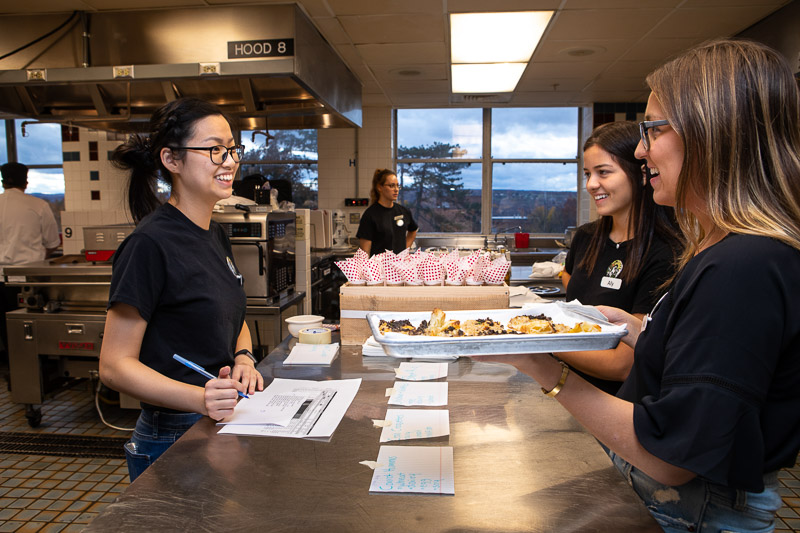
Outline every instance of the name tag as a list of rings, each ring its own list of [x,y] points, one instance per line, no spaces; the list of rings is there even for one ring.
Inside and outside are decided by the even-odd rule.
[[[618,278],[606,277],[602,278],[601,282],[601,286],[607,288],[615,290],[619,290],[622,284],[622,280]]]

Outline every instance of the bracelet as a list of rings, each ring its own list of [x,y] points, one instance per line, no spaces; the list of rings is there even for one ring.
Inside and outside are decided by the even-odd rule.
[[[565,363],[563,361],[559,361],[562,366],[562,372],[559,380],[557,384],[549,391],[548,391],[542,387],[541,389],[544,394],[549,397],[555,397],[561,390],[565,384],[567,377],[569,373],[569,366]]]
[[[253,361],[254,365],[258,363],[255,357],[249,349],[243,349],[238,351],[234,354],[234,360],[237,356],[242,355],[246,355]]]

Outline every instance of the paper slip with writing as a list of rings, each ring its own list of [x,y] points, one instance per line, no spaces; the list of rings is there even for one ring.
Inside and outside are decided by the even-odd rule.
[[[385,445],[380,447],[377,461],[378,465],[374,470],[369,492],[396,492],[438,494],[454,494],[453,447],[411,446],[389,446]]]
[[[337,355],[339,350],[339,343],[327,344],[305,344],[297,343],[292,349],[289,355],[283,362],[284,365],[330,365]]]
[[[392,405],[417,406],[438,406],[447,405],[448,397],[448,382],[423,383],[411,382],[395,382],[392,389],[389,389],[391,393],[388,403]]]
[[[303,438],[307,437],[322,438],[330,438],[357,394],[362,378],[339,380],[313,381],[276,378],[265,390],[238,402],[232,417],[224,419],[220,424],[228,423],[221,428],[218,434],[227,434]],[[250,412],[262,406],[274,405],[272,398],[300,397],[304,400],[295,411],[289,423],[283,426],[265,422],[258,412]],[[246,403],[257,400],[245,408]]]
[[[412,381],[422,381],[442,378],[448,376],[448,363],[431,363],[409,362],[402,362],[397,370],[395,369],[397,379]]]
[[[449,435],[449,410],[417,409],[388,409],[385,418],[390,425],[383,427],[380,438],[380,442],[384,442],[415,439],[429,438]]]

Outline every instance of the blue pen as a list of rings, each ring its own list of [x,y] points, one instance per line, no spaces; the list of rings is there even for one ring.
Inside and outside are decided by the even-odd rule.
[[[173,354],[173,358],[187,367],[196,371],[209,379],[217,379],[217,377],[213,375],[200,366],[195,363],[188,360],[177,354]],[[238,395],[245,399],[250,397],[241,392],[237,391]]]

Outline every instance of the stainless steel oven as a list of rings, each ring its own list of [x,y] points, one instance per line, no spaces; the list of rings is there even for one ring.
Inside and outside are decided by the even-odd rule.
[[[261,211],[262,206],[252,206],[250,212],[236,209],[213,213],[212,218],[222,225],[231,241],[235,263],[243,277],[248,306],[270,306],[295,291],[295,212],[281,212]]]

